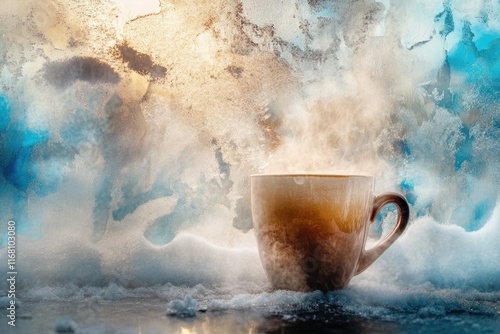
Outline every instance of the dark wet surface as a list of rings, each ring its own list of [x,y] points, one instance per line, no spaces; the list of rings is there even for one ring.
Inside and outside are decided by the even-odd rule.
[[[125,300],[84,300],[80,302],[58,301],[48,301],[24,302],[17,312],[16,327],[9,326],[2,311],[4,320],[0,323],[0,333],[56,333],[57,326],[64,318],[72,321],[74,333],[299,333],[481,333],[500,333],[500,314],[472,314],[464,312],[444,314],[440,316],[401,312],[387,313],[376,316],[364,316],[347,311],[339,305],[325,304],[307,307],[301,312],[296,304],[292,309],[281,306],[275,309],[266,307],[231,309],[199,309],[195,316],[185,318],[166,315],[167,302],[160,299],[130,298]]]

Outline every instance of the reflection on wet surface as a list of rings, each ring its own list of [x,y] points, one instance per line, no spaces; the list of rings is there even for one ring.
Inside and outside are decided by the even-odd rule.
[[[166,315],[166,302],[158,299],[133,298],[125,300],[89,300],[78,303],[64,301],[32,302],[23,303],[18,312],[16,327],[8,326],[6,321],[0,322],[0,333],[56,333],[56,324],[67,318],[74,323],[73,332],[80,333],[218,333],[404,333],[441,333],[445,331],[465,333],[494,333],[500,331],[500,315],[472,314],[464,312],[448,313],[442,315],[430,314],[393,312],[389,310],[384,314],[366,317],[347,310],[341,305],[322,303],[309,304],[272,307],[261,306],[237,309],[207,309],[202,306],[194,317],[175,317]]]

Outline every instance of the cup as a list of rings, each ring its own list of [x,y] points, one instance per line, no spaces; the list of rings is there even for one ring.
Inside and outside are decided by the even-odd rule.
[[[390,193],[374,196],[374,178],[370,176],[349,175],[281,174],[275,175],[251,175],[251,194],[253,222],[262,264],[273,287],[279,289],[302,291],[320,290],[325,291],[341,289],[347,285],[353,276],[361,273],[373,263],[403,232],[408,224],[409,214],[409,207],[405,198],[398,194]],[[392,203],[398,208],[398,219],[391,232],[373,248],[366,251],[365,247],[369,227],[382,207]]]

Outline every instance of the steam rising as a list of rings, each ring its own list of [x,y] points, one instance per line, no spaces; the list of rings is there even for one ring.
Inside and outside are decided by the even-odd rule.
[[[0,206],[4,221],[15,220],[18,227],[20,288],[64,285],[146,287],[162,284],[220,286],[247,281],[263,290],[267,287],[252,231],[249,204],[249,175],[253,173],[304,172],[371,174],[377,178],[377,192],[396,190],[406,195],[411,205],[413,225],[379,261],[352,282],[355,288],[374,291],[384,284],[406,287],[427,286],[437,289],[493,291],[500,289],[499,205],[500,105],[498,97],[500,32],[499,8],[494,4],[463,1],[370,1],[340,2],[287,0],[271,6],[269,1],[223,0],[193,3],[182,1],[113,2],[8,0],[0,14]],[[387,212],[371,237],[387,233],[393,213]],[[6,224],[2,224],[0,245],[6,247]],[[6,251],[1,251],[0,262],[5,273]]]

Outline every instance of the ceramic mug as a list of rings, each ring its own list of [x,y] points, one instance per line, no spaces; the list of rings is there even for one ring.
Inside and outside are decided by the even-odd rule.
[[[325,291],[340,289],[346,286],[354,275],[359,274],[371,265],[403,232],[408,224],[409,214],[409,207],[405,198],[398,194],[390,193],[374,196],[374,178],[370,176],[350,175],[280,174],[274,175],[251,175],[251,188],[252,214],[261,261],[273,288],[300,291],[321,290]],[[365,247],[369,227],[382,207],[392,203],[398,208],[398,219],[392,231],[373,248],[366,251]]]

